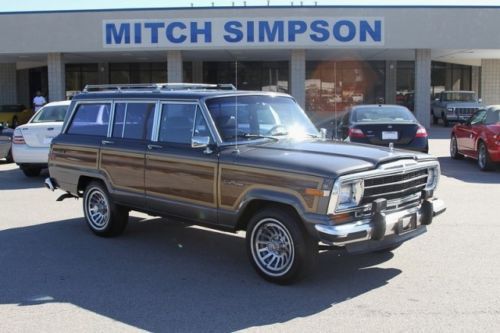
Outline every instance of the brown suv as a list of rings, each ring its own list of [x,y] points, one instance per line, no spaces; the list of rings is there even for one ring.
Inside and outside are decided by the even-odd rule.
[[[60,135],[53,140],[49,160],[50,177],[46,181],[47,188],[67,191],[62,197],[83,197],[83,209],[87,224],[94,233],[101,236],[114,236],[124,231],[130,209],[229,231],[246,230],[246,242],[250,261],[259,274],[272,282],[289,283],[311,267],[319,248],[346,251],[351,253],[393,249],[405,241],[423,233],[436,215],[444,211],[444,203],[432,197],[440,175],[439,165],[435,158],[425,154],[325,140],[291,96],[284,94],[227,90],[220,86],[159,84],[139,86],[109,86],[89,87],[81,94],[74,97]]]

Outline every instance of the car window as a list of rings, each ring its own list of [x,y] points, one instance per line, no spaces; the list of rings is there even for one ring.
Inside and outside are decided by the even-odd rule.
[[[107,103],[84,103],[79,105],[78,104],[72,120],[67,131],[68,134],[74,134],[98,136],[106,136],[108,128],[111,104]]]
[[[493,125],[499,123],[500,123],[500,110],[497,110],[489,109],[486,114],[486,115],[484,123],[487,125]]]
[[[142,139],[151,138],[153,119],[154,117],[155,103],[149,102],[147,103],[116,103],[113,128],[112,137],[116,138],[133,139]]]
[[[31,123],[56,122],[63,122],[67,111],[69,106],[67,105],[58,105],[56,106],[46,106],[39,110],[33,119],[32,119]]]
[[[479,125],[483,123],[485,119],[486,115],[486,110],[478,110],[472,117],[471,115],[470,124],[473,125]]]
[[[185,104],[169,103],[163,105],[160,119],[159,136],[158,141],[167,143],[186,144],[191,144],[191,138],[194,136],[211,136],[206,122],[197,104]]]
[[[356,122],[413,122],[417,120],[409,110],[401,107],[379,107],[377,106],[372,108],[368,107],[359,108],[353,111],[353,120]]]

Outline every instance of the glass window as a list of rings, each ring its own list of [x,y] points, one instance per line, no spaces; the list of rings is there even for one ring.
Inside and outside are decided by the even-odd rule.
[[[487,112],[486,117],[484,123],[487,125],[493,125],[499,123],[500,123],[500,110],[489,109]]]
[[[160,121],[159,136],[158,140],[162,142],[184,144],[191,144],[191,137],[192,139],[195,120],[197,113],[197,104],[178,104],[170,103],[162,105],[162,112]],[[208,130],[206,124],[198,124],[198,130],[202,132]],[[199,118],[203,119],[200,114]]]
[[[32,123],[55,122],[63,122],[68,109],[68,105],[60,105],[58,106],[47,106],[40,109],[31,122]]]
[[[485,119],[486,115],[486,110],[478,110],[472,117],[471,115],[470,124],[473,125],[478,125],[483,123]]]
[[[78,105],[67,133],[70,134],[74,134],[98,136],[106,136],[109,122],[110,108],[110,104],[98,103],[87,103]]]
[[[154,118],[155,103],[117,103],[115,107],[115,112],[112,137],[128,139],[142,139],[151,138],[153,118]]]
[[[354,110],[353,115],[353,120],[356,122],[415,122],[416,120],[412,113],[408,110],[404,108],[400,107],[395,107],[385,106],[383,107],[364,107]]]

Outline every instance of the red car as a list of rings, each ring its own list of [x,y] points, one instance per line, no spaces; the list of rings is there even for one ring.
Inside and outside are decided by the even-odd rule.
[[[500,106],[490,106],[490,107],[476,111],[469,119],[468,121],[462,124],[456,124],[452,130],[450,145],[450,154],[453,159],[462,159],[464,156],[477,159],[479,167],[482,171],[492,170],[500,161]]]

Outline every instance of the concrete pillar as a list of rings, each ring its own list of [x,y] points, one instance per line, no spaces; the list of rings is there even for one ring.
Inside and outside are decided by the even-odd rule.
[[[183,83],[183,62],[182,55],[181,51],[173,50],[167,52],[167,81],[170,83]]]
[[[0,65],[0,104],[17,104],[17,82],[16,63],[5,63]]]
[[[414,112],[416,117],[424,127],[429,128],[430,126],[430,111],[431,95],[430,91],[431,85],[431,53],[430,49],[415,49],[415,77]]]
[[[193,61],[192,64],[192,82],[195,83],[203,83],[203,62],[201,61]]]
[[[27,107],[31,107],[31,103],[29,87],[29,69],[24,69],[22,70],[18,70],[17,73],[17,103],[20,104],[24,105]]]
[[[471,90],[475,91],[478,97],[480,97],[480,70],[481,68],[477,66],[472,66],[471,69]]]
[[[98,83],[101,84],[109,84],[109,64],[107,63],[98,63]]]
[[[396,102],[397,79],[397,61],[386,61],[385,82],[385,104],[395,104]]]
[[[48,83],[49,97],[48,95],[49,102],[64,100],[66,99],[65,92],[65,66],[62,53],[49,53],[47,57],[48,75]]]
[[[500,59],[481,59],[481,95],[484,105],[500,104]]]
[[[299,105],[303,108],[305,108],[305,84],[306,62],[305,50],[299,49],[301,50],[292,50],[290,59],[289,68],[289,77],[290,93],[296,100]]]

